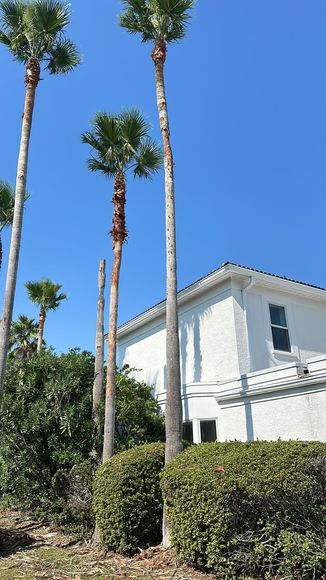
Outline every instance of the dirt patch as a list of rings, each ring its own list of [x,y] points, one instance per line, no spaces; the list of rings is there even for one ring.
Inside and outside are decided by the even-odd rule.
[[[78,580],[84,578],[93,578],[107,580],[123,579],[192,580],[211,580],[217,576],[197,571],[177,561],[172,550],[163,550],[158,546],[141,552],[132,558],[125,558],[114,553],[92,548],[91,543],[81,542],[75,543],[72,539],[55,529],[43,525],[19,512],[3,509],[0,513],[0,580],[6,580],[27,579],[32,580],[41,578],[61,580]]]

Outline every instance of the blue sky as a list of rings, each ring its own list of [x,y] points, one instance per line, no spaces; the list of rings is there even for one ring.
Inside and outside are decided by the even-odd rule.
[[[166,67],[166,81],[175,161],[179,288],[183,287],[228,260],[326,287],[326,270],[323,257],[326,240],[326,3],[322,0],[198,0],[188,37],[181,43],[170,47]],[[119,0],[94,0],[88,2],[72,1],[72,22],[68,34],[79,46],[83,54],[83,65],[67,77],[44,77],[38,89],[31,143],[28,186],[32,194],[26,209],[14,316],[23,313],[37,317],[36,308],[27,301],[24,281],[49,277],[63,285],[70,298],[57,312],[48,314],[45,339],[59,351],[76,346],[93,350],[96,318],[98,259],[106,257],[109,274],[112,260],[112,245],[108,236],[112,217],[112,183],[87,171],[88,148],[80,143],[80,133],[88,128],[94,113],[99,110],[114,112],[131,105],[139,106],[153,126],[153,136],[159,138],[151,48],[119,27],[117,18],[120,8]],[[162,173],[150,183],[128,180],[127,213],[129,240],[124,250],[121,280],[120,323],[165,297],[164,183]],[[0,95],[0,132],[1,136],[0,177],[14,183],[24,94],[23,67],[11,61],[4,47],[0,47],[0,61],[2,84]],[[0,297],[2,301],[6,264],[5,259],[0,281]],[[4,236],[4,252],[7,257],[9,237],[7,232]],[[106,320],[108,316],[108,289],[107,285]]]

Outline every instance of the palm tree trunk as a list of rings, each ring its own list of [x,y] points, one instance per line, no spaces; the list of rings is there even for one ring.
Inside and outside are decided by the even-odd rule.
[[[166,350],[167,372],[167,393],[165,413],[166,431],[165,464],[169,463],[176,455],[182,451],[182,412],[181,389],[180,356],[178,322],[177,287],[176,233],[175,228],[174,172],[173,155],[170,140],[169,122],[164,79],[164,65],[166,57],[166,45],[164,41],[157,41],[151,56],[155,66],[155,77],[156,83],[157,105],[163,142],[164,156],[165,186],[166,220],[166,265],[167,287],[166,310]],[[163,524],[163,546],[167,548],[170,544],[166,516],[166,510],[164,505]]]
[[[12,317],[17,276],[22,231],[23,211],[25,198],[27,174],[29,146],[36,90],[39,80],[40,72],[40,66],[37,58],[30,58],[26,66],[26,78],[25,76],[26,89],[22,128],[17,170],[14,213],[13,220],[7,274],[4,301],[0,327],[0,397],[3,392],[7,358],[10,329]]]
[[[98,298],[97,315],[96,340],[95,359],[95,367],[93,389],[93,408],[92,412],[97,431],[99,432],[100,428],[100,418],[98,408],[99,405],[102,400],[103,392],[103,377],[104,355],[104,309],[105,301],[104,297],[105,279],[105,274],[106,260],[100,260],[98,278],[98,286],[99,294]]]
[[[113,227],[111,233],[113,240],[113,250],[114,254],[111,278],[110,301],[110,309],[108,343],[107,377],[106,382],[105,418],[104,431],[103,456],[103,463],[108,459],[113,456],[114,450],[115,420],[116,373],[117,324],[118,312],[118,301],[119,281],[122,253],[123,244],[127,236],[125,221],[125,181],[123,173],[118,173],[115,178],[114,193],[113,199],[114,207]]]
[[[39,320],[39,328],[38,335],[37,352],[41,352],[43,344],[44,326],[46,317],[46,311],[42,308],[40,309]]]

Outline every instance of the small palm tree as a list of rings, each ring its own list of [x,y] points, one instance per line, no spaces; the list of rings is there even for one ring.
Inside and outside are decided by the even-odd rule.
[[[37,281],[30,281],[25,284],[29,299],[40,307],[39,314],[37,352],[41,351],[43,342],[44,326],[48,310],[55,310],[59,307],[61,302],[67,298],[66,293],[59,293],[62,285],[55,283],[48,279]]]
[[[162,155],[160,147],[149,137],[150,126],[136,109],[130,109],[118,114],[97,113],[93,122],[92,131],[82,134],[82,142],[90,145],[93,151],[93,155],[88,162],[89,170],[102,172],[107,178],[113,178],[114,182],[113,201],[114,209],[111,234],[113,242],[113,262],[111,278],[109,331],[108,336],[108,350],[106,392],[103,461],[112,456],[114,451],[115,413],[117,324],[118,306],[119,280],[123,245],[127,237],[125,214],[126,192],[126,174],[130,171],[134,177],[149,179],[162,165]]]
[[[140,34],[142,42],[150,42],[154,45],[151,55],[155,68],[155,73],[157,105],[164,150],[166,217],[166,251],[167,273],[166,328],[167,387],[166,416],[166,445],[165,458],[167,463],[182,450],[182,417],[181,382],[178,327],[177,294],[177,276],[175,220],[174,181],[174,166],[172,150],[170,139],[170,132],[164,74],[164,67],[167,51],[167,45],[180,40],[185,36],[192,9],[194,4],[194,0],[122,0],[124,10],[120,17],[121,26],[126,28],[131,34]]]
[[[0,42],[6,46],[15,60],[25,64],[25,81],[26,91],[16,180],[15,203],[4,301],[0,332],[0,395],[2,394],[8,349],[8,344],[14,301],[21,239],[23,216],[23,210],[26,188],[29,146],[36,90],[40,79],[41,65],[51,74],[59,74],[71,72],[80,62],[80,57],[76,47],[71,41],[65,38],[64,31],[70,20],[70,6],[64,2],[55,0],[5,0],[0,2]]]
[[[38,325],[33,318],[31,319],[24,315],[20,315],[16,321],[12,322],[9,343],[11,354],[18,358],[24,359],[29,358],[37,349],[37,345]]]
[[[0,270],[2,266],[3,255],[2,242],[2,236],[1,236],[3,229],[7,227],[12,224],[14,208],[15,195],[15,191],[9,183],[0,180]]]

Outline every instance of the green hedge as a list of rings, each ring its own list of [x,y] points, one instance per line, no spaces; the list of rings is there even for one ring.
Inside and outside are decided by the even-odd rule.
[[[154,443],[143,445],[133,449],[119,453],[108,461],[97,471],[94,488],[94,510],[102,541],[106,546],[124,554],[131,554],[139,547],[145,547],[160,541],[162,524],[162,499],[159,476],[164,464],[164,443]]]
[[[244,574],[266,579],[269,574],[280,574],[292,579],[320,578],[326,571],[326,444],[314,442],[254,442],[248,443],[233,442],[201,444],[188,449],[180,455],[163,470],[161,479],[163,494],[167,502],[171,539],[178,555],[198,566],[213,570],[222,578],[237,578]]]

